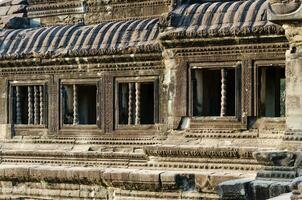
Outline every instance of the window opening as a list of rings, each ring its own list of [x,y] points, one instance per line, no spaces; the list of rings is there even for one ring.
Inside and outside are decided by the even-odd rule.
[[[65,124],[79,125],[90,124],[96,124],[96,97],[97,89],[95,85],[78,85],[75,84],[71,85],[63,85],[62,88],[63,122]]]
[[[118,114],[119,120],[118,124],[131,125],[150,124],[154,124],[154,82],[131,82],[129,83],[118,83],[118,98],[119,104],[118,102],[119,108]]]
[[[260,110],[259,109],[260,116],[265,117],[285,117],[285,67],[258,67],[258,82],[259,100],[258,98]]]
[[[45,107],[45,89],[43,85],[30,85],[28,86],[14,86],[12,87],[13,93],[13,120],[14,124],[18,124],[39,125],[43,125],[44,123]]]
[[[236,84],[235,69],[231,68],[225,68],[221,69],[196,69],[192,70],[192,77],[193,99],[193,115],[196,116],[235,116],[236,100]]]

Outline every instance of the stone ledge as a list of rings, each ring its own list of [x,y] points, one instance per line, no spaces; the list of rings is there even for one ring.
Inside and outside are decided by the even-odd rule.
[[[172,190],[191,191],[189,190],[214,193],[217,185],[222,182],[227,180],[236,179],[244,177],[242,174],[232,173],[211,173],[206,171],[197,173],[191,172],[150,170],[136,169],[122,169],[114,168],[110,169],[86,167],[73,167],[51,166],[26,166],[4,165],[0,165],[0,181],[12,181],[20,183],[29,182],[40,182],[42,181],[48,183],[84,184],[89,185],[100,185],[104,187],[113,187],[127,190],[150,191],[168,191]]]

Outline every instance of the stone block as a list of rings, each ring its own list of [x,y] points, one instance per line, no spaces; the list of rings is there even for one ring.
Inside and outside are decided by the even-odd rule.
[[[11,124],[0,124],[0,139],[10,139],[11,137]]]
[[[302,176],[296,178],[291,182],[290,187],[292,190],[297,190],[299,185],[301,185],[302,183]]]
[[[251,190],[250,185],[253,180],[254,179],[247,178],[242,179],[232,180],[220,183],[217,187],[218,193],[220,197],[220,199],[225,200],[232,199],[241,200],[249,200],[253,199],[251,196]]]
[[[57,167],[53,167],[49,166],[50,167],[31,167],[29,171],[30,175],[31,178],[37,181],[55,182],[61,180],[61,181],[65,179],[64,175],[61,171],[60,176],[59,174],[60,170],[63,170],[62,166],[61,168]]]
[[[176,185],[179,186],[177,187],[183,191],[185,191],[194,190],[195,188],[195,174],[190,174],[182,173],[184,174],[178,173],[180,174],[176,174],[175,179]]]
[[[254,196],[255,199],[260,200],[265,200],[269,198],[270,198],[270,188],[273,183],[272,181],[267,181],[255,180],[257,181],[253,181],[252,185]]]
[[[7,6],[3,7],[0,7],[0,16],[4,16],[7,15],[8,11],[10,7],[11,6]]]
[[[12,167],[7,167],[4,169],[4,173],[5,179],[10,180],[14,179],[21,180],[27,180],[29,177],[29,169],[28,167],[18,166],[10,166]]]
[[[287,193],[291,191],[290,188],[290,183],[288,182],[274,182],[276,183],[272,183],[269,189],[269,196],[270,198],[280,196],[282,194]]]
[[[7,13],[8,15],[18,13],[27,11],[26,10],[26,5],[13,5],[12,7],[11,5]]]
[[[175,180],[176,172],[164,172],[160,174],[160,178],[163,191],[164,190],[173,190],[178,189],[178,187]]]
[[[11,5],[26,4],[28,4],[27,1],[28,0],[12,0],[11,3]]]
[[[112,187],[111,174],[112,169],[105,169],[102,175],[102,182],[107,186],[108,186]]]
[[[7,15],[1,19],[3,24],[4,24],[4,28],[11,29],[16,29],[29,28],[30,24],[29,20],[26,18],[25,18],[23,13],[16,13],[18,14],[13,14]]]
[[[102,176],[103,170],[96,168],[89,168],[89,169],[81,167],[77,167],[75,168],[71,168],[69,171],[73,174],[71,175],[72,179],[76,182],[83,183],[97,184],[102,182]]]
[[[163,173],[160,171],[153,171],[139,170],[135,170],[137,171],[132,171],[129,175],[129,181],[134,188],[138,190],[145,190],[154,191],[159,189],[160,187],[160,173]]]
[[[11,181],[1,181],[1,190],[2,194],[11,194],[12,192],[13,185]]]
[[[60,197],[63,198],[76,198],[80,197],[80,191],[78,190],[61,190],[60,193]]]
[[[291,200],[292,193],[284,193],[286,194],[282,194],[276,197],[274,197],[267,200]]]
[[[111,186],[118,187],[123,187],[128,185],[123,184],[129,180],[129,176],[130,170],[124,169],[114,169],[112,170],[105,170],[104,175],[104,179],[107,184]]]
[[[211,192],[215,191],[218,185],[219,184],[226,181],[231,180],[238,179],[239,177],[234,175],[222,174],[217,174],[213,173],[211,174],[196,174],[195,176],[196,188],[198,191],[207,192]]]
[[[208,174],[196,174],[195,177],[196,188],[197,190],[202,192],[206,191],[211,190],[212,186],[210,184],[210,175]]]

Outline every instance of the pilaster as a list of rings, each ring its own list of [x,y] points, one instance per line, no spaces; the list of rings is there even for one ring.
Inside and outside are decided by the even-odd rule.
[[[300,1],[275,1],[271,0],[269,8],[269,18],[272,22],[277,23],[282,25],[285,30],[285,34],[289,42],[290,46],[286,53],[286,132],[284,138],[284,144],[283,148],[289,149],[293,150],[302,148],[301,141],[302,143],[302,22],[302,7]]]

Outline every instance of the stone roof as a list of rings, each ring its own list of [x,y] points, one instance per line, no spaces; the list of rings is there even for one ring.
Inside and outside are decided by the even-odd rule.
[[[249,0],[245,1],[209,2],[200,3],[184,4],[177,7],[166,17],[133,20],[123,21],[105,22],[94,25],[85,25],[81,24],[69,25],[59,25],[55,26],[16,30],[8,29],[4,29],[0,30],[0,59],[31,57],[52,57],[70,55],[78,56],[83,55],[110,54],[115,54],[119,52],[132,51],[134,52],[160,50],[159,35],[161,39],[211,37],[264,35],[271,34],[283,34],[282,27],[267,20],[267,14],[268,2],[264,0]]]
[[[0,33],[0,55],[2,58],[9,57],[13,57],[17,58],[27,56],[25,57],[54,56],[72,54],[90,54],[111,52],[116,53],[117,51],[134,48],[138,49],[142,48],[146,49],[150,46],[155,46],[159,32],[158,23],[158,19],[154,18],[142,20],[123,21],[110,22],[87,26],[81,24],[46,27],[30,29],[8,30],[2,30]]]
[[[268,1],[264,0],[249,0],[245,1],[235,1],[213,2],[209,2],[189,4],[182,4],[170,13],[170,18],[168,24],[171,28],[162,36],[171,37],[202,37],[225,36],[241,36],[250,35],[273,34],[278,34],[283,33],[282,27],[267,20],[267,15]]]

